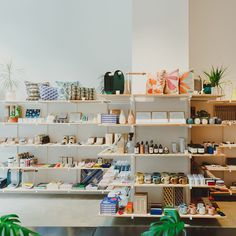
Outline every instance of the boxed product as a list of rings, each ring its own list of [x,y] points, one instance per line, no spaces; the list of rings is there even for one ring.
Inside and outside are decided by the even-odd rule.
[[[148,194],[146,193],[135,193],[134,197],[134,201],[133,206],[135,215],[136,214],[147,214],[148,199]]]
[[[119,122],[119,115],[111,114],[102,114],[101,117],[101,123],[110,124],[110,123],[114,124],[118,124]]]
[[[136,112],[136,124],[148,124],[152,123],[152,119],[151,112]]]
[[[116,214],[116,213],[118,209],[118,198],[113,198],[115,197],[109,198],[111,197],[105,197],[100,204],[100,214]]]
[[[152,112],[152,123],[155,124],[163,124],[168,123],[168,117],[167,112]]]

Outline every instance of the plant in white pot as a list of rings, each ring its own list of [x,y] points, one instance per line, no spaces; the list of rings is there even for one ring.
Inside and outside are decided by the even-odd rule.
[[[222,80],[223,76],[224,78],[225,72],[227,68],[219,67],[213,67],[212,65],[212,68],[210,72],[208,72],[204,71],[205,76],[206,76],[210,83],[212,88],[212,94],[222,94],[222,86],[221,88]]]
[[[5,94],[5,100],[9,101],[16,100],[16,89],[18,88],[19,84],[19,75],[20,69],[18,69],[14,67],[12,62],[11,62],[4,64],[0,64],[0,88]]]

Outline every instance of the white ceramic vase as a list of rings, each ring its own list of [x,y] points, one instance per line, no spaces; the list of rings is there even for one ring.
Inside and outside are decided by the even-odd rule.
[[[122,124],[126,124],[126,118],[123,110],[121,110],[119,118],[119,123]]]
[[[12,91],[7,91],[5,94],[5,100],[8,101],[12,101],[16,100],[16,93],[13,89]]]

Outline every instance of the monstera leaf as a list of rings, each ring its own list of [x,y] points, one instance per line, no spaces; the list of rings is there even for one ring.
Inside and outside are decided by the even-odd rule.
[[[20,225],[19,226],[20,221],[18,216],[15,214],[12,214],[8,215],[0,217],[0,235],[3,236],[39,236],[41,235],[28,229]]]
[[[167,214],[161,218],[159,222],[153,223],[150,226],[150,230],[143,233],[142,232],[142,236],[177,236],[183,231],[184,227],[185,226],[183,221],[180,220],[180,217],[177,211],[175,210],[165,213]]]

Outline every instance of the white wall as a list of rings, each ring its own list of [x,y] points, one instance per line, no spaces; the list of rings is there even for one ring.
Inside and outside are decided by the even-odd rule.
[[[24,78],[32,81],[79,80],[84,86],[97,86],[99,77],[107,71],[111,70],[120,69],[126,71],[131,70],[131,50],[132,26],[131,22],[132,10],[132,4],[131,0],[102,0],[98,1],[88,0],[72,0],[68,1],[62,0],[42,0],[38,1],[26,0],[9,0],[7,1],[1,1],[0,12],[0,61],[7,61],[10,57],[16,65],[24,69],[25,73]]]
[[[93,86],[97,83],[97,78],[106,71],[118,68],[128,72],[133,66],[133,71],[154,71],[165,68],[169,70],[179,68],[183,70],[188,69],[188,0],[149,0],[145,1],[139,0],[109,0],[91,1],[73,0],[69,1],[63,0],[40,1],[24,0],[1,1],[0,16],[0,60],[11,57],[15,63],[25,69],[27,79],[35,81],[46,80],[52,81],[57,80],[72,80],[79,79],[84,85]],[[10,195],[0,196],[2,203],[0,209],[2,214],[14,212],[20,215],[24,225],[68,225],[72,226],[89,225],[108,225],[112,223],[112,219],[97,217],[99,199],[89,199],[86,205],[83,197],[69,197],[51,196],[47,198],[37,195],[36,201],[29,197]],[[172,138],[178,139],[176,131]],[[57,130],[62,134],[65,130]],[[182,135],[186,135],[184,129]],[[182,168],[186,169],[184,164]]]
[[[132,61],[133,71],[144,71],[155,72],[162,69],[173,70],[178,68],[183,71],[189,69],[188,60],[188,0],[180,0],[176,1],[170,0],[133,0],[133,41],[132,48],[133,46]]]
[[[233,80],[236,85],[236,41],[235,18],[236,0],[190,0],[190,67],[195,69],[196,74],[202,74],[202,70],[210,70],[211,66],[222,66],[228,67],[226,80]]]

